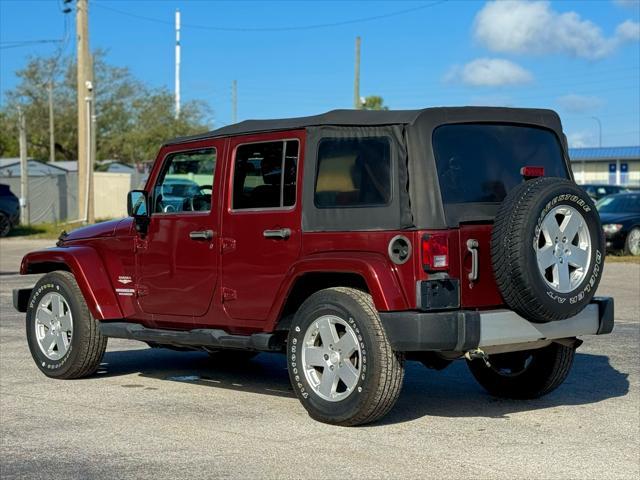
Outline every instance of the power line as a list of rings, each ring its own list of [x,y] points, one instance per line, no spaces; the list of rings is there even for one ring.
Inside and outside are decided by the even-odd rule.
[[[14,48],[25,47],[37,44],[42,44],[59,43],[63,41],[60,39],[56,40],[52,39],[45,40],[40,40],[18,41],[12,41],[0,42],[0,49],[7,49]]]
[[[337,22],[299,26],[273,27],[225,27],[182,23],[182,27],[205,30],[235,32],[269,32],[310,30],[328,28],[368,22],[389,18],[402,15],[432,7],[446,2],[449,0],[436,0],[428,4],[401,10],[389,13],[356,19],[346,20]],[[149,17],[130,12],[125,11],[98,3],[94,3],[95,6],[116,13],[134,18],[166,25],[172,25],[172,22],[157,18]]]

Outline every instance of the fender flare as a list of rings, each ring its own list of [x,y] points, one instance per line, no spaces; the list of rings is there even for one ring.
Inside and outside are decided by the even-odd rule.
[[[408,310],[409,302],[399,281],[395,265],[391,265],[383,255],[371,253],[345,252],[328,252],[307,257],[294,264],[288,273],[278,292],[265,326],[265,331],[271,331],[276,325],[279,320],[288,298],[296,283],[303,275],[311,273],[344,273],[357,274],[363,278],[372,297],[375,306],[378,311],[393,311]]]
[[[94,317],[99,320],[116,319],[124,318],[122,314],[107,272],[103,262],[96,250],[87,246],[70,246],[68,247],[58,247],[29,253],[23,257],[20,269],[21,275],[36,273],[48,273],[60,269],[59,265],[65,265],[74,276],[83,295],[89,309]]]

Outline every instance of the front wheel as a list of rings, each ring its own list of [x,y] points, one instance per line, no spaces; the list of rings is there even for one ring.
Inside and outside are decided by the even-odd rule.
[[[319,421],[335,425],[352,426],[372,422],[382,417],[393,407],[400,393],[404,374],[404,357],[392,350],[370,296],[366,293],[352,288],[338,287],[319,291],[308,298],[300,308],[293,319],[288,339],[287,354],[289,375],[294,391],[311,417]]]
[[[537,398],[551,392],[564,382],[571,368],[575,354],[575,349],[555,342],[546,347],[538,349],[490,355],[489,359],[490,367],[481,359],[476,359],[467,362],[471,372],[480,385],[494,396],[517,399],[528,399]]]
[[[64,379],[79,378],[91,375],[97,370],[106,349],[107,339],[99,330],[97,321],[91,314],[73,275],[65,271],[56,271],[45,275],[38,281],[33,290],[28,305],[26,317],[26,333],[29,346],[33,359],[41,371],[49,377]]]

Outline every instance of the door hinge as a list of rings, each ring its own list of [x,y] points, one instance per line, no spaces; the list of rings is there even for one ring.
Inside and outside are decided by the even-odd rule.
[[[235,250],[236,248],[236,240],[232,238],[222,238],[221,241],[221,253],[224,254],[224,253],[228,253]]]
[[[237,299],[237,292],[236,290],[225,287],[223,287],[222,290],[222,301],[225,302],[235,300]]]

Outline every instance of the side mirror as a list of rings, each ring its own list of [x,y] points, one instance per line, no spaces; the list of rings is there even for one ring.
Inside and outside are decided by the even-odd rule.
[[[148,197],[146,192],[142,190],[134,190],[129,192],[127,199],[127,207],[128,215],[134,218],[136,228],[140,233],[145,233],[148,225],[149,219]]]

